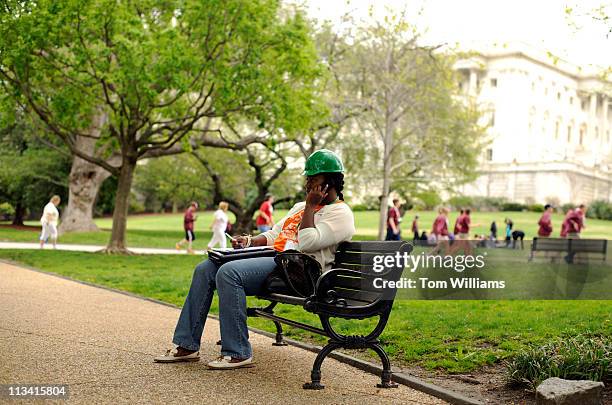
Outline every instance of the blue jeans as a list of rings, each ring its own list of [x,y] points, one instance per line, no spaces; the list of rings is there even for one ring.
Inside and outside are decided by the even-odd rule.
[[[260,233],[266,232],[271,229],[271,226],[267,225],[258,225],[257,228]]]
[[[173,343],[183,348],[196,351],[200,349],[201,338],[215,289],[218,289],[219,303],[219,317],[222,346],[221,350],[222,355],[242,359],[252,357],[252,349],[248,339],[246,296],[262,293],[267,276],[273,271],[276,265],[272,257],[257,258],[238,260],[226,263],[219,267],[208,260],[203,261],[195,267],[191,286],[177,323],[173,339]]]
[[[390,228],[388,228],[385,240],[388,241],[397,241],[401,240],[401,232],[399,232],[396,234],[394,234],[392,229]]]

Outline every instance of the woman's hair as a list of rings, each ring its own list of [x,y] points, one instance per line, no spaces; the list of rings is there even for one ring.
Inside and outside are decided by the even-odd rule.
[[[227,202],[223,201],[221,201],[218,206],[218,208],[224,211],[227,211],[229,204]]]
[[[341,173],[323,173],[325,177],[325,181],[329,186],[334,188],[340,200],[344,201],[344,197],[342,192],[344,185],[344,175]]]

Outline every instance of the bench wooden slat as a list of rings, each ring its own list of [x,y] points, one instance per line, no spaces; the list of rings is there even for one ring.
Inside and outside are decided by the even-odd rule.
[[[343,251],[336,254],[335,261],[339,263],[361,264],[368,265],[374,265],[374,257],[387,256],[394,256],[396,251],[390,252],[376,252],[372,253],[354,252]]]
[[[402,241],[353,241],[349,242],[344,242],[338,246],[338,252],[359,252],[382,253],[394,252],[398,250],[406,242]]]
[[[371,278],[359,277],[354,277],[342,275],[339,275],[334,278],[333,284],[336,286],[353,289],[360,289],[366,291],[376,292],[381,290],[374,287],[373,282]]]
[[[345,268],[347,269],[359,271],[368,274],[376,274],[373,270],[373,266],[369,265],[354,264],[348,263],[335,263],[334,268]]]

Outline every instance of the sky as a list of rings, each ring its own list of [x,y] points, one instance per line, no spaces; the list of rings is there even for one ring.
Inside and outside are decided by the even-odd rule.
[[[608,15],[612,18],[612,0],[402,0],[350,0],[347,5],[347,0],[298,0],[304,3],[310,16],[319,20],[330,20],[338,25],[341,16],[349,12],[357,19],[365,21],[383,16],[390,9],[396,12],[405,9],[412,23],[417,25],[419,31],[424,33],[422,37],[424,44],[458,44],[463,48],[476,47],[480,44],[521,42],[544,52],[548,51],[575,65],[583,67],[612,67],[612,33],[608,33],[612,22],[605,23],[595,20],[589,15],[591,10],[604,6]],[[567,7],[573,10],[569,17],[566,11]],[[368,17],[372,8],[374,17]]]

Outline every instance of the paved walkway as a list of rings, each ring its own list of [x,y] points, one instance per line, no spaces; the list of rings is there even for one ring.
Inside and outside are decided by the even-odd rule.
[[[95,245],[60,244],[58,242],[57,250],[89,252],[96,252],[105,248],[107,246]],[[150,248],[146,248],[128,247],[132,252],[142,254],[187,254],[185,249],[180,250],[172,249]],[[39,243],[8,242],[0,242],[0,249],[39,249]],[[53,249],[52,244],[45,244],[44,249],[49,250]],[[195,254],[205,254],[206,250],[194,250]]]
[[[325,389],[321,391],[305,391],[300,386],[308,379],[315,354],[291,346],[274,347],[270,338],[251,333],[256,363],[256,367],[229,371],[212,371],[207,369],[204,362],[176,364],[154,364],[152,358],[170,347],[171,336],[179,311],[170,307],[18,267],[0,262],[0,353],[0,384],[27,383],[69,384],[71,403],[174,403],[192,401],[199,403],[276,404],[328,403],[341,404],[347,403],[440,404],[444,402],[404,386],[389,391],[375,388],[378,378],[328,358],[322,368]],[[217,320],[209,319],[203,338],[202,360],[216,358],[219,350],[215,343],[219,336]]]

